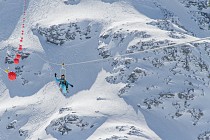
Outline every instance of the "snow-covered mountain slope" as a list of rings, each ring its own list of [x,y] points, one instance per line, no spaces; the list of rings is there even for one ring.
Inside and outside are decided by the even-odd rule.
[[[0,41],[7,39],[12,33],[13,32],[18,21],[19,20],[23,10],[23,2],[25,1],[21,0],[15,1],[15,2],[11,0],[1,0],[0,3],[0,35]]]
[[[210,41],[205,39],[191,43],[182,44],[183,43],[210,36],[209,23],[209,4],[207,0],[198,1],[186,0],[173,0],[169,1],[161,0],[55,0],[27,0],[27,5],[22,60],[19,65],[13,65],[13,59],[18,49],[21,30],[23,5],[23,1],[0,0],[0,27],[0,37],[1,57],[0,66],[3,70],[8,67],[17,73],[17,81],[9,81],[5,72],[0,72],[0,140],[9,140],[13,139],[22,140],[67,140],[71,139],[86,140],[141,140],[149,139],[156,140],[160,139],[169,140],[175,140],[179,139],[188,140],[197,139],[201,140],[210,138],[209,119],[210,110],[208,106],[209,96],[209,77]],[[54,72],[59,74],[62,62],[66,64],[67,79],[74,86],[66,97],[59,90],[58,84],[54,82]],[[175,44],[181,44],[166,48],[161,47]]]

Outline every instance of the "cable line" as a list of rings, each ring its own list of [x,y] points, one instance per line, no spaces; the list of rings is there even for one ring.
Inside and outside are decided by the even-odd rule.
[[[115,56],[113,56],[106,58],[92,60],[79,62],[73,63],[65,63],[65,66],[70,66],[84,64],[97,62],[109,60],[114,58],[119,57],[129,56],[142,53],[147,52],[158,50],[159,50],[163,49],[177,46],[182,45],[189,44],[187,43],[192,43],[205,40],[210,39],[210,37],[205,37],[207,38],[203,38],[199,39],[186,42],[176,44],[168,45],[160,47],[153,48],[151,49],[147,49],[142,51],[134,52],[126,54],[119,55]],[[62,66],[63,62],[61,63],[57,63],[49,61],[40,56],[40,55],[36,53],[39,58],[44,61],[50,64],[61,66]]]

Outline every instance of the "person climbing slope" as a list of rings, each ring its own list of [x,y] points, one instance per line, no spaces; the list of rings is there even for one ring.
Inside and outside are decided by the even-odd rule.
[[[68,87],[69,85],[72,87],[74,86],[71,84],[67,81],[66,82],[65,76],[66,75],[62,74],[60,79],[57,78],[57,74],[55,72],[55,78],[56,82],[59,82],[60,91],[64,94],[67,94],[68,92]]]

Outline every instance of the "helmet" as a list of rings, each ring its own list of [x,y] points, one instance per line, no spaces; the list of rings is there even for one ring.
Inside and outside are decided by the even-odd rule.
[[[63,74],[62,73],[61,78],[65,78],[65,75]]]

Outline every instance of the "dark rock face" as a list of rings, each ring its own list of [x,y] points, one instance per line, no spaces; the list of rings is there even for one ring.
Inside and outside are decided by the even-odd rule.
[[[16,49],[12,46],[7,46],[7,48],[11,48],[11,50],[7,52],[7,54],[5,58],[5,64],[13,64],[14,62],[14,58],[15,58],[17,53],[21,55],[21,59],[20,57],[21,60],[27,59],[30,55],[30,53],[26,52],[25,48],[22,52],[21,50],[21,52]]]
[[[54,131],[58,131],[59,133],[63,135],[67,134],[71,131],[72,131],[71,125],[72,126],[81,127],[79,128],[84,129],[84,127],[88,126],[89,124],[87,122],[83,122],[83,120],[80,120],[78,116],[74,115],[67,115],[67,116],[60,118],[59,119],[52,122],[51,123],[51,127],[52,127]]]
[[[120,0],[100,0],[103,2],[112,4],[113,3],[118,1]]]
[[[116,126],[115,129],[120,133],[122,134],[120,135],[114,135],[108,138],[102,139],[103,138],[99,138],[99,140],[127,140],[132,139],[129,137],[134,136],[135,136],[136,139],[144,138],[147,139],[151,139],[142,133],[144,132],[141,131],[141,130],[134,126],[125,125],[123,126]]]
[[[46,129],[47,133],[57,134],[56,133],[63,135],[70,135],[71,132],[79,131],[83,131],[87,130],[88,131],[92,129],[94,130],[96,128],[93,128],[98,126],[94,122],[98,120],[98,118],[84,117],[79,116],[75,114],[68,114],[55,120],[51,122],[49,126]],[[60,112],[62,115],[61,111],[62,109],[62,113],[64,111],[67,111],[65,112],[71,111],[66,108],[62,108],[60,111]],[[76,112],[72,112],[70,113],[74,113]],[[99,121],[100,123],[100,120]]]
[[[203,133],[199,135],[197,139],[200,140],[209,140],[210,138],[210,131],[207,131],[203,132]]]
[[[200,29],[205,30],[210,30],[210,13],[207,12],[210,7],[209,6],[209,1],[207,0],[186,0],[188,1],[182,0],[178,0],[183,4],[184,4],[185,7],[189,8],[190,12],[192,15],[192,19],[197,22],[198,26],[199,24]]]
[[[11,122],[7,125],[7,127],[5,128],[10,129],[15,129],[16,127],[17,120],[15,120]]]
[[[64,0],[64,3],[67,5],[75,5],[80,3],[80,0]]]
[[[28,138],[28,130],[24,130],[20,129],[19,131],[19,135],[26,138],[27,136]]]
[[[88,21],[83,21],[85,22],[75,22],[67,24],[62,24],[50,26],[49,28],[41,27],[37,27],[32,31],[37,31],[38,33],[39,34],[45,38],[47,42],[57,45],[63,45],[64,43],[73,41],[78,40],[83,41],[81,40],[86,40],[91,39],[94,35],[95,32],[97,32],[97,26]]]

